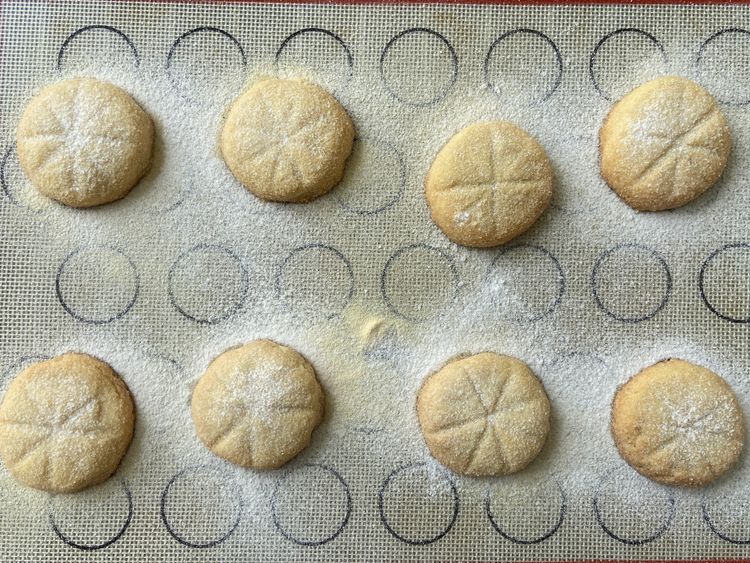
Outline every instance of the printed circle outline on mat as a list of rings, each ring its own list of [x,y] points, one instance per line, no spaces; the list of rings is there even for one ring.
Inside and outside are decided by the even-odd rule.
[[[316,306],[321,303],[321,297],[312,295],[304,298],[295,306],[289,301],[297,301],[285,296],[285,285],[284,278],[286,270],[293,264],[293,260],[310,251],[318,250],[321,256],[326,253],[342,264],[349,280],[349,286],[342,295],[336,297],[342,303],[332,305],[332,309],[325,313],[325,318],[329,320],[335,318],[347,307],[354,295],[355,289],[354,271],[351,263],[345,255],[335,247],[321,243],[310,243],[296,247],[289,252],[279,265],[275,279],[275,289],[276,295],[284,304],[289,311],[299,307],[299,303],[312,302],[308,305],[310,309],[304,308],[304,312],[313,312],[320,309]],[[333,284],[326,284],[321,280],[311,284],[311,288],[325,286],[329,288],[334,287]]]
[[[72,42],[78,37],[85,33],[92,31],[106,31],[111,33],[123,40],[134,56],[134,67],[140,67],[141,57],[133,41],[123,32],[118,28],[108,25],[96,24],[82,27],[70,34],[63,42],[58,52],[56,67],[58,71],[62,71],[63,64],[65,60],[66,52]]]
[[[701,82],[705,87],[705,79],[706,75],[701,64],[704,58],[706,50],[710,43],[714,42],[721,37],[726,37],[730,34],[738,34],[746,36],[750,40],[750,31],[737,27],[732,27],[719,30],[711,35],[701,43],[695,61],[696,68],[702,79]],[[729,99],[711,92],[714,97],[721,103],[726,105],[738,107],[744,106],[750,104],[750,95],[746,98],[738,100]]]
[[[327,29],[318,27],[307,27],[295,31],[283,40],[276,52],[274,62],[277,73],[280,69],[280,59],[283,53],[284,49],[297,39],[307,34],[322,34],[332,39],[343,51],[346,59],[347,69],[346,78],[342,81],[342,85],[347,85],[353,76],[353,72],[354,58],[351,50],[341,37],[335,33]]]
[[[499,261],[510,253],[515,251],[526,250],[536,252],[550,262],[557,275],[557,291],[553,299],[549,300],[549,304],[544,311],[536,313],[530,310],[531,316],[513,315],[509,315],[509,318],[516,321],[535,322],[544,318],[552,314],[558,307],[562,301],[566,288],[566,280],[564,272],[558,259],[549,251],[545,248],[539,245],[526,243],[522,243],[500,249],[491,263],[486,275],[486,280],[491,280],[492,275],[496,268]],[[497,308],[497,296],[493,294],[491,299]],[[540,276],[533,276],[534,279],[539,279]],[[526,307],[527,303],[523,303],[521,306]]]
[[[134,505],[131,491],[124,480],[120,480],[120,484],[121,490],[124,494],[127,504],[127,513],[124,522],[114,535],[101,543],[95,544],[86,544],[72,540],[70,537],[63,532],[54,517],[54,512],[51,505],[51,499],[48,514],[48,519],[52,529],[59,539],[69,546],[84,551],[94,551],[106,548],[120,539],[124,534],[128,528],[132,520],[134,513]],[[79,495],[73,495],[77,498]]]
[[[729,243],[713,251],[702,264],[699,275],[699,290],[702,301],[710,311],[723,320],[740,324],[750,323],[750,310],[745,318],[741,318],[733,317],[728,314],[722,313],[717,306],[713,304],[706,293],[706,273],[711,263],[723,253],[735,249],[741,249],[750,253],[750,244],[746,243]],[[750,279],[745,282],[745,288],[750,284]]]
[[[402,197],[405,191],[407,167],[404,157],[391,143],[378,139],[372,139],[368,137],[360,137],[355,139],[353,149],[347,163],[347,171],[342,181],[335,189],[338,204],[348,211],[363,216],[371,216],[385,211],[393,207]],[[382,155],[387,154],[393,158],[398,169],[398,178],[395,193],[388,198],[386,202],[373,209],[367,209],[349,203],[365,191],[371,191],[361,185],[369,182],[362,182],[352,179],[357,158],[362,146],[378,147]],[[348,197],[342,197],[350,186],[349,182],[355,185],[349,190],[355,195]],[[363,177],[368,175],[363,173]],[[388,175],[389,180],[392,175]],[[377,193],[382,193],[379,189]]]
[[[562,82],[563,68],[563,62],[560,50],[551,38],[542,32],[529,28],[522,27],[506,32],[493,41],[485,57],[483,69],[483,75],[485,83],[498,98],[503,98],[502,90],[497,87],[496,82],[499,77],[493,80],[490,76],[490,71],[491,59],[494,51],[503,41],[507,40],[516,35],[521,34],[537,37],[544,41],[550,47],[555,58],[557,69],[555,78],[551,87],[545,92],[541,96],[537,96],[531,99],[529,103],[540,103],[550,99]]]
[[[625,537],[611,529],[605,522],[600,505],[600,498],[603,487],[608,481],[613,481],[612,476],[612,471],[608,475],[601,479],[594,494],[592,505],[595,517],[597,522],[602,529],[608,536],[617,541],[627,545],[636,546],[645,545],[658,539],[668,530],[672,523],[676,513],[676,500],[671,492],[666,493],[667,512],[660,526],[653,534],[639,538]],[[646,478],[636,474],[635,477],[641,479],[646,480]],[[651,485],[657,487],[656,483]]]
[[[44,354],[32,354],[20,357],[17,361],[7,367],[0,375],[0,390],[9,380],[10,376],[18,375],[21,371],[33,363],[49,360],[53,356]]]
[[[160,500],[160,514],[162,522],[169,533],[176,541],[185,546],[200,549],[211,548],[219,545],[231,537],[239,526],[244,508],[244,504],[239,485],[235,480],[226,477],[226,473],[213,466],[202,465],[189,467],[180,471],[170,479],[163,491]],[[235,502],[236,514],[231,520],[227,531],[217,538],[200,541],[193,541],[182,536],[174,527],[174,523],[170,523],[167,513],[170,490],[180,479],[184,479],[191,473],[195,474],[208,471],[223,478],[223,485],[229,484],[230,491],[229,500]]]
[[[336,539],[348,524],[352,511],[352,499],[349,486],[340,474],[332,468],[322,464],[311,463],[302,465],[299,469],[287,471],[282,477],[278,479],[274,488],[271,498],[271,510],[273,522],[278,531],[288,540],[302,546],[320,546]],[[337,483],[342,487],[346,498],[345,503],[344,515],[340,522],[336,524],[335,530],[331,533],[320,539],[308,539],[299,537],[285,528],[282,524],[277,506],[280,488],[290,479],[300,475],[302,470],[309,470],[307,469],[322,470],[334,478]]]
[[[445,251],[439,248],[423,243],[416,243],[401,248],[395,251],[387,260],[380,278],[380,283],[381,293],[386,304],[391,311],[400,317],[412,322],[422,322],[428,320],[438,314],[440,310],[446,308],[457,300],[460,278],[458,269],[452,257]],[[436,253],[439,257],[449,268],[452,278],[452,294],[449,300],[442,304],[438,304],[427,316],[417,317],[410,313],[404,313],[401,308],[394,303],[393,297],[389,295],[388,286],[388,277],[391,270],[398,259],[408,252],[421,249],[431,253]],[[418,269],[417,273],[423,273],[424,269]],[[416,308],[421,310],[421,304]]]
[[[459,65],[457,55],[455,49],[446,37],[440,33],[431,29],[423,27],[414,27],[402,31],[397,34],[388,41],[381,54],[379,62],[379,70],[382,81],[387,91],[399,102],[417,107],[426,107],[437,103],[444,99],[448,94],[457,81]],[[438,92],[430,98],[424,101],[408,99],[408,96],[399,95],[389,82],[385,72],[386,59],[390,50],[403,38],[415,33],[422,34],[426,34],[442,42],[447,51],[450,58],[452,68],[450,82],[446,85]]]
[[[603,252],[597,259],[592,269],[591,278],[592,293],[596,303],[599,308],[610,317],[621,322],[632,323],[640,322],[654,318],[667,304],[671,296],[673,285],[672,276],[665,258],[655,250],[643,245],[635,243],[623,243],[615,246],[610,249]],[[598,287],[597,277],[602,267],[609,258],[619,251],[624,249],[634,249],[648,252],[651,258],[655,258],[658,262],[659,267],[663,270],[665,288],[663,295],[658,304],[654,305],[645,315],[626,317],[607,307],[602,299],[601,291]]]
[[[408,538],[396,531],[386,517],[385,497],[386,491],[398,474],[407,471],[419,468],[426,470],[426,464],[421,462],[403,465],[395,469],[387,476],[378,492],[378,508],[381,521],[387,531],[397,539],[409,545],[418,546],[431,544],[438,541],[447,535],[455,524],[459,514],[460,502],[458,491],[455,483],[446,471],[441,471],[445,482],[449,485],[452,499],[452,507],[448,524],[441,530],[435,534],[426,538]]]
[[[113,247],[104,245],[80,247],[68,254],[63,260],[57,271],[55,281],[55,290],[57,298],[64,310],[76,320],[85,323],[97,325],[106,324],[122,318],[132,309],[140,293],[140,276],[134,261],[122,251]],[[126,261],[119,266],[125,265],[129,270],[132,289],[132,295],[124,305],[116,305],[114,311],[102,317],[87,316],[70,303],[72,296],[65,296],[64,284],[65,270],[72,260],[87,253],[97,251],[109,253],[110,257],[115,256]],[[85,284],[73,284],[78,287],[85,287]],[[107,291],[97,291],[99,296]],[[120,277],[122,272],[112,272],[119,275],[115,277]]]
[[[606,93],[599,83],[596,77],[595,66],[595,60],[601,49],[610,39],[628,33],[632,33],[637,34],[645,38],[655,45],[662,57],[663,63],[665,66],[670,62],[662,43],[652,34],[638,28],[631,27],[620,28],[605,35],[600,39],[594,48],[589,59],[589,77],[595,89],[600,96],[606,100],[612,102],[621,96],[613,95]],[[632,86],[631,90],[638,84]]]
[[[208,33],[217,34],[228,41],[235,46],[241,59],[243,69],[247,69],[248,59],[245,50],[240,42],[230,33],[220,28],[211,26],[199,26],[183,33],[174,41],[169,50],[166,61],[165,68],[168,79],[180,96],[193,103],[201,103],[199,100],[186,93],[173,73],[173,61],[179,47],[190,37],[202,33]]]
[[[504,538],[516,544],[523,545],[531,545],[540,543],[552,537],[560,528],[567,512],[567,498],[561,484],[557,480],[553,480],[554,484],[560,497],[560,502],[559,515],[552,527],[545,531],[539,536],[532,539],[520,538],[513,535],[503,530],[496,521],[492,511],[492,502],[490,490],[488,488],[484,503],[485,512],[494,530]]]
[[[175,260],[168,273],[168,292],[171,304],[180,314],[192,321],[202,325],[213,325],[228,319],[240,310],[246,301],[250,285],[250,277],[249,272],[239,256],[229,248],[220,244],[206,243],[200,243],[182,252]],[[221,300],[228,302],[221,314],[210,316],[198,311],[190,311],[191,306],[177,302],[182,299],[175,290],[176,280],[182,280],[177,277],[178,267],[190,267],[196,265],[201,268],[201,264],[193,264],[188,261],[197,257],[199,252],[204,252],[206,256],[214,258],[219,257],[228,258],[236,269],[234,273],[239,278],[234,280],[233,285],[239,285],[237,294],[226,300],[224,295],[216,295],[208,296],[217,301]],[[208,282],[209,287],[219,287],[218,283],[210,278],[210,271],[204,273],[200,277],[203,282]],[[225,279],[225,283],[221,284],[222,288],[230,286]],[[207,295],[203,295],[200,302],[206,302]],[[225,273],[224,269],[218,273]],[[213,307],[217,304],[209,304]]]
[[[750,535],[746,538],[742,539],[730,536],[728,533],[722,532],[714,521],[709,513],[708,504],[706,496],[704,495],[701,501],[701,513],[704,521],[713,533],[721,539],[729,543],[736,545],[750,545]]]

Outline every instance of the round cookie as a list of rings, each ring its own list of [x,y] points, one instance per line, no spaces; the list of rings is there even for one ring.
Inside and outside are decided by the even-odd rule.
[[[52,359],[32,364],[21,372],[10,384],[0,405],[0,455],[13,476],[26,486],[56,493],[76,492],[106,480],[115,472],[126,452],[133,437],[135,414],[133,401],[127,386],[112,368],[102,361],[82,353],[67,353]]]
[[[553,171],[549,160],[542,146],[524,130],[509,122],[491,121],[471,125],[461,130],[440,150],[432,164],[425,181],[425,193],[434,223],[455,243],[473,247],[490,247],[505,243],[525,232],[549,206],[553,191]]]
[[[318,86],[302,80],[267,79],[257,83],[235,100],[228,111],[220,136],[220,151],[227,165],[235,177],[252,193],[265,200],[287,202],[307,202],[329,192],[342,178],[346,162],[352,150],[354,135],[354,127],[346,111],[334,97]]]
[[[723,379],[706,368],[678,359],[668,359],[645,368],[617,390],[612,407],[611,430],[616,445],[622,457],[635,469],[646,477],[667,485],[700,486],[711,482],[729,469],[738,459],[743,447],[745,432],[744,418],[739,404],[733,391]]]
[[[21,167],[33,185],[44,195],[73,207],[88,207],[108,203],[124,197],[138,182],[151,166],[154,127],[150,118],[128,93],[113,84],[86,78],[76,78],[62,81],[45,87],[28,104],[21,118],[17,131],[17,151]]]
[[[541,451],[550,428],[550,403],[541,383],[525,363],[515,358],[491,353],[482,353],[453,360],[425,380],[417,396],[417,411],[421,429],[430,452],[440,463],[457,473],[473,476],[490,476],[514,473],[526,467]]]
[[[650,81],[633,90],[612,107],[600,131],[601,173],[604,180],[629,206],[642,211],[658,211],[679,207],[695,199],[717,182],[727,163],[732,143],[728,124],[716,101],[705,89],[685,78],[673,76],[667,76]]]
[[[323,419],[325,397],[312,366],[295,350],[268,340],[256,340],[245,345],[227,350],[215,359],[198,382],[192,394],[192,415],[198,437],[214,454],[240,466],[255,469],[271,469],[280,467],[309,445],[312,432]]]

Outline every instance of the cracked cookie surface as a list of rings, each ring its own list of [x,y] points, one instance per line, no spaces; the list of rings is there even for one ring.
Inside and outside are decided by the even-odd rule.
[[[425,194],[434,223],[454,242],[470,247],[489,247],[505,243],[526,231],[548,207],[553,193],[553,173],[548,157],[539,143],[521,128],[509,122],[492,121],[473,124],[461,130],[440,150],[432,164],[425,180]]]
[[[288,202],[307,202],[329,192],[343,177],[346,161],[351,152],[354,138],[354,127],[346,111],[334,97],[318,86],[302,80],[267,79],[257,83],[235,100],[229,109],[220,136],[220,150],[226,164],[235,177],[252,193],[266,200]]]
[[[16,139],[19,161],[24,172],[36,189],[44,195],[73,207],[88,207],[108,203],[124,197],[150,168],[154,134],[154,127],[150,118],[129,94],[113,84],[86,78],[74,78],[53,84],[40,91],[28,104],[21,118],[17,131]]]
[[[744,417],[733,390],[721,377],[705,368],[679,359],[669,359],[645,368],[617,390],[612,407],[611,431],[620,454],[634,468],[647,477],[666,485],[700,486],[709,483],[725,472],[737,461],[743,448],[745,433]]]
[[[68,353],[52,359],[33,364],[25,369],[11,382],[0,406],[0,455],[13,476],[27,486],[58,493],[75,492],[104,481],[115,472],[127,450],[133,435],[135,415],[132,397],[126,385],[108,364],[85,354]]]
[[[270,469],[280,467],[309,445],[312,432],[322,422],[325,398],[312,366],[295,350],[268,340],[256,340],[245,345],[227,350],[215,359],[198,382],[192,396],[192,415],[198,437],[214,454],[241,466],[256,469]]]
[[[431,454],[441,463],[456,473],[474,476],[488,476],[514,473],[526,467],[541,451],[550,429],[550,403],[541,383],[525,363],[515,358],[491,353],[483,353],[452,360],[425,380],[417,396],[417,411],[422,432]]]
[[[673,76],[667,76],[650,81],[633,90],[613,106],[600,131],[601,174],[609,186],[630,206],[641,211],[658,211],[679,207],[697,198],[718,181],[726,166],[731,149],[731,136],[728,124],[716,101],[705,89],[685,78]]]

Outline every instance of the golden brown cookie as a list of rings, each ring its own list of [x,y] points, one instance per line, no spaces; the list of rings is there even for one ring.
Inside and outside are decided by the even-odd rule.
[[[104,481],[115,472],[126,452],[133,436],[135,415],[132,397],[125,383],[109,365],[88,355],[79,353],[67,353],[55,358],[30,365],[11,381],[0,406],[0,455],[13,476],[26,486],[58,493],[76,492]]]
[[[679,207],[695,199],[717,182],[727,163],[732,144],[729,126],[715,99],[704,89],[686,78],[667,76],[650,81],[633,90],[613,106],[600,131],[601,174],[610,187],[630,206],[640,211],[658,211]]]
[[[347,113],[335,98],[318,86],[302,80],[267,79],[257,83],[235,100],[229,109],[220,136],[220,149],[225,162],[235,177],[255,195],[266,200],[288,202],[307,202],[326,193],[341,181],[347,159],[352,151],[354,127]]]
[[[76,78],[62,81],[46,87],[29,102],[21,118],[17,131],[17,148],[20,165],[33,185],[44,195],[73,207],[88,207],[108,203],[124,197],[138,182],[151,166],[154,127],[150,118],[128,93],[113,84],[86,78]]]
[[[553,172],[549,159],[540,144],[521,128],[509,122],[493,121],[470,125],[460,131],[440,150],[432,164],[425,181],[425,193],[434,223],[455,243],[473,247],[489,247],[505,243],[526,231],[548,207],[553,193]]]
[[[514,473],[526,467],[541,451],[550,428],[550,403],[541,383],[525,363],[515,358],[491,353],[479,354],[452,360],[425,380],[417,396],[417,413],[424,438],[432,455],[441,463],[456,473],[474,476],[488,476]]]
[[[637,471],[649,478],[667,485],[700,486],[711,482],[729,469],[738,459],[744,444],[745,429],[743,413],[732,389],[723,379],[706,368],[678,359],[667,359],[644,369],[619,388],[614,398],[612,409],[611,431],[620,454]]]
[[[236,464],[253,469],[271,469],[280,467],[309,445],[312,431],[319,425],[323,418],[325,398],[312,366],[295,350],[268,340],[256,340],[245,345],[227,350],[212,362],[195,387],[192,398],[192,415],[198,437],[215,454]]]

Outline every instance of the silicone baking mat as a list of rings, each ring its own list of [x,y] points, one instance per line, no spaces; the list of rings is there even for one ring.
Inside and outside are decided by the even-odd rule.
[[[0,2],[0,86],[3,147],[0,204],[0,366],[3,387],[27,362],[75,349],[101,357],[120,373],[134,394],[138,411],[136,438],[119,471],[106,483],[82,494],[53,496],[22,488],[0,468],[0,559],[7,561],[579,560],[584,559],[746,558],[750,552],[750,466],[746,458],[717,484],[695,491],[657,486],[640,477],[619,458],[607,430],[612,393],[628,376],[658,359],[674,355],[706,365],[727,378],[750,413],[750,267],[748,161],[750,142],[750,8],[743,6],[270,5],[235,3]],[[95,209],[72,210],[37,197],[19,169],[13,138],[24,103],[43,85],[75,74],[119,83],[153,116],[158,131],[152,172],[121,202]],[[597,173],[597,131],[613,100],[645,80],[667,72],[689,76],[715,94],[733,129],[734,152],[722,181],[697,201],[674,212],[637,214],[610,192]],[[526,361],[541,377],[553,404],[553,431],[543,453],[528,469],[512,477],[477,480],[451,475],[432,461],[419,435],[413,402],[421,379],[455,353],[483,350],[512,354]],[[328,195],[305,206],[270,204],[255,199],[231,178],[215,147],[225,105],[255,76],[306,76],[334,92],[354,118],[358,135],[344,182]],[[261,474],[235,468],[210,455],[195,438],[189,414],[190,388],[212,358],[229,346],[263,336],[294,346],[311,360],[328,395],[327,416],[308,449],[281,470]],[[437,150],[454,132],[469,123],[490,118],[513,120],[540,140],[555,166],[556,192],[552,206],[532,230],[505,247],[479,251],[452,245],[430,222],[421,182]]]

